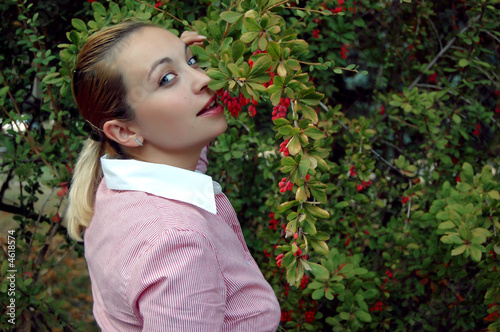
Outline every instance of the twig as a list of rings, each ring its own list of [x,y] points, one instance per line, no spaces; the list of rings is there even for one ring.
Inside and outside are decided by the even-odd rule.
[[[141,0],[135,0],[138,2],[148,7],[152,8],[156,10],[164,13],[169,16],[173,19],[183,24],[184,24],[184,21],[178,18],[169,12],[158,8]],[[194,29],[190,24],[186,25],[192,29]]]
[[[405,178],[409,178],[405,174],[401,172],[401,170],[393,165],[384,158],[377,152],[372,148],[370,148],[370,152],[375,155],[375,157],[395,171],[397,172]],[[354,137],[347,126],[340,120],[336,120],[346,131],[351,137],[351,138],[355,138]],[[324,110],[328,112],[329,110],[327,106],[320,101],[319,104]]]
[[[481,32],[483,32],[487,34],[494,39],[499,43],[500,43],[500,39],[489,31],[487,30],[481,30]]]
[[[59,175],[56,171],[41,155],[34,143],[34,141],[31,137],[31,136],[28,131],[28,136],[24,135],[22,131],[17,122],[3,106],[1,106],[1,107],[4,112],[14,124],[17,128],[18,130],[18,134],[20,134],[23,138],[30,146],[32,150],[42,161],[52,172],[56,177],[59,177]],[[12,95],[9,96],[13,99]],[[8,93],[10,94],[9,90]]]
[[[428,20],[435,34],[440,46],[440,49],[443,49],[443,46],[441,40],[439,36],[439,34],[434,24],[430,18]]]
[[[55,190],[54,186],[51,191],[45,200],[41,208],[34,226],[34,229],[27,247],[26,251],[29,255],[34,240],[35,239],[39,224],[40,223],[43,212],[46,206]],[[29,261],[27,261],[26,264],[26,268],[27,268]]]
[[[441,49],[441,50],[427,66],[425,70],[423,71],[427,71],[431,69],[440,57],[444,55],[448,50],[455,42],[457,40],[457,36],[454,36],[448,43],[445,47]],[[423,73],[421,73],[412,83],[409,88],[409,90],[412,90],[418,82],[419,82],[423,75]],[[465,33],[468,29],[472,27],[472,24],[469,24],[460,31],[459,31],[458,35]],[[479,14],[473,21],[474,24],[480,18]]]

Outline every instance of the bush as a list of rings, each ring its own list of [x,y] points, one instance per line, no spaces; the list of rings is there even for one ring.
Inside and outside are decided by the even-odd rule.
[[[71,73],[79,50],[91,32],[129,17],[152,21],[177,33],[192,28],[209,37],[203,46],[192,47],[212,80],[210,84],[227,106],[230,128],[218,138],[211,149],[209,174],[222,184],[241,221],[248,244],[282,304],[282,330],[493,330],[499,329],[498,306],[500,302],[499,271],[499,149],[500,105],[498,4],[491,0],[429,2],[417,1],[300,1],[256,0],[200,2],[189,6],[177,1],[148,2],[138,1],[68,3],[62,0],[53,5],[19,0],[0,5],[3,16],[11,18],[7,37],[3,40],[0,103],[3,113],[2,170],[6,178],[3,189],[19,180],[19,195],[14,205],[2,204],[2,209],[16,214],[17,266],[24,270],[17,274],[18,324],[27,317],[36,322],[43,321],[47,329],[74,324],[61,310],[63,303],[42,300],[47,295],[40,272],[50,270],[56,262],[50,260],[46,250],[58,233],[64,233],[62,212],[74,162],[85,134],[69,92]],[[39,208],[36,204],[44,187],[59,194],[57,203]],[[63,250],[83,249],[68,240],[61,245]],[[68,31],[66,42],[57,31]],[[2,266],[2,277],[8,269],[7,260]],[[0,320],[8,326],[7,315]],[[43,225],[44,233],[36,232]]]

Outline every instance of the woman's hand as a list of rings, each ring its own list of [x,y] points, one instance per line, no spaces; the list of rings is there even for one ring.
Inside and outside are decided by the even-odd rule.
[[[195,31],[185,31],[181,34],[180,39],[188,45],[202,45],[203,41],[208,37],[200,35]]]

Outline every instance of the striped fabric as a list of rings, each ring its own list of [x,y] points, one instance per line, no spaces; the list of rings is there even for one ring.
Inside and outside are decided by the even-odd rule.
[[[273,290],[264,278],[246,246],[237,217],[227,197],[214,185],[217,214],[213,214],[195,204],[169,199],[141,191],[108,189],[105,177],[97,190],[94,219],[84,233],[85,253],[91,279],[94,304],[93,313],[102,331],[275,331],[280,321],[280,308]]]

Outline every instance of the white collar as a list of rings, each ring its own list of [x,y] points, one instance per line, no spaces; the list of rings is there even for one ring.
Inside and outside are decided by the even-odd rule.
[[[167,165],[146,162],[130,159],[110,159],[105,155],[101,157],[101,164],[107,187],[116,190],[130,190],[141,191],[166,198],[180,201],[186,203],[192,204],[214,214],[218,213],[217,212],[214,195],[222,192],[219,184],[210,177],[198,171],[191,171]]]

